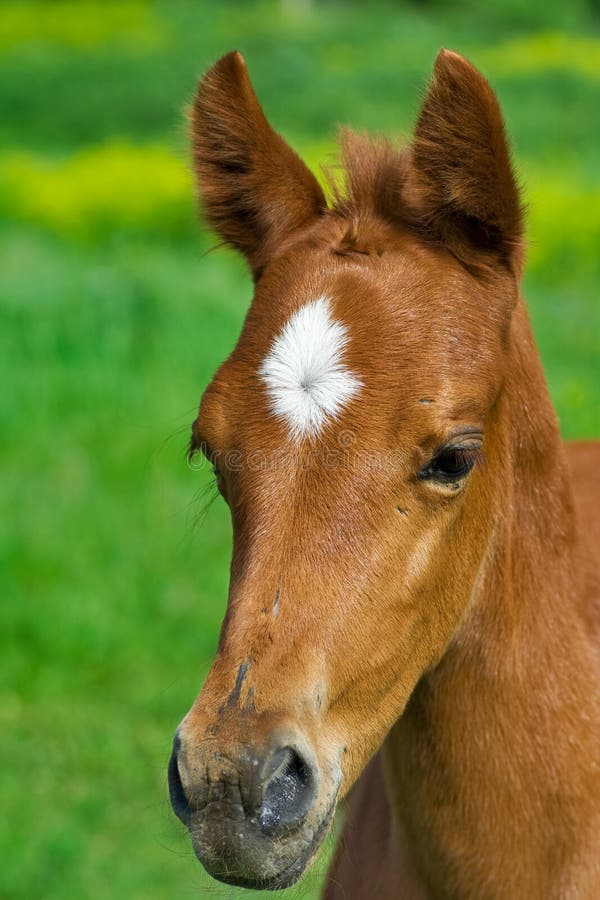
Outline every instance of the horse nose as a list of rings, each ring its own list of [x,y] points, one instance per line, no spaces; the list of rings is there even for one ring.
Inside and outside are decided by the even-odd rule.
[[[244,744],[226,753],[184,746],[180,737],[176,735],[168,769],[169,792],[172,807],[177,816],[189,827],[195,817],[201,816],[208,804],[218,803],[235,807],[235,817],[245,819],[246,826],[265,835],[276,837],[301,826],[314,803],[318,792],[318,769],[309,750],[286,742],[274,740],[267,749],[262,751]],[[190,755],[194,759],[190,766]]]

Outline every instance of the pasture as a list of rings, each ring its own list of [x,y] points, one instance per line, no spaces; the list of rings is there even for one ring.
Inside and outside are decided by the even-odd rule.
[[[334,159],[336,124],[344,123],[401,138],[409,133],[435,54],[442,44],[463,52],[489,77],[502,102],[529,208],[530,246],[525,285],[535,331],[564,435],[569,438],[599,435],[600,339],[600,119],[600,14],[591,2],[519,4],[514,0],[451,9],[443,3],[258,2],[4,2],[0,11],[0,452],[2,456],[0,558],[0,783],[2,798],[0,897],[14,899],[237,897],[245,893],[210,882],[193,857],[187,836],[167,805],[166,768],[174,728],[195,696],[213,655],[227,591],[230,534],[226,507],[213,493],[209,468],[186,466],[185,447],[200,392],[232,347],[252,293],[242,262],[226,249],[206,254],[215,241],[196,222],[183,112],[200,71],[234,46],[245,54],[261,101],[271,120],[314,169]],[[286,897],[316,898],[326,853],[309,876]]]

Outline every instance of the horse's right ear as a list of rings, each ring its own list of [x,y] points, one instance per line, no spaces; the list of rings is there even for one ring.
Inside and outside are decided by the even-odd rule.
[[[315,177],[286,142],[270,126],[255,95],[241,54],[233,52],[221,58],[201,79],[192,108],[192,142],[195,171],[201,203],[208,222],[227,243],[239,250],[246,256],[256,278],[281,241],[320,215],[326,207],[325,197]]]
[[[523,228],[523,211],[513,171],[500,108],[489,83],[466,59],[450,51],[442,50],[436,59],[433,77],[419,116],[412,145],[408,178],[414,210],[429,232],[443,241],[459,256],[469,258],[474,250],[481,249],[497,253],[513,267],[520,268]]]

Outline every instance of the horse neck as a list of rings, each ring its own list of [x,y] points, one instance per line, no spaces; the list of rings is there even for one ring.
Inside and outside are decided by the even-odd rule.
[[[556,416],[548,392],[540,360],[533,338],[524,302],[520,300],[515,310],[511,327],[506,381],[496,409],[493,439],[498,441],[500,465],[496,465],[496,483],[488,498],[490,524],[487,544],[481,557],[469,607],[460,626],[439,666],[425,678],[433,682],[456,663],[462,669],[473,667],[497,673],[512,671],[519,654],[519,675],[524,676],[523,666],[533,666],[532,677],[537,678],[535,649],[552,646],[558,630],[564,628],[573,633],[573,622],[580,618],[581,602],[577,569],[577,532],[570,480]],[[560,633],[560,642],[564,652],[566,636]]]
[[[547,817],[540,797],[562,783],[568,791],[574,756],[580,755],[580,771],[597,756],[598,722],[585,721],[591,693],[598,690],[598,663],[584,625],[576,568],[576,532],[569,480],[558,428],[522,300],[514,313],[508,374],[501,411],[507,477],[494,496],[494,521],[469,610],[439,665],[420,680],[403,715],[388,736],[383,753],[390,802],[409,834],[426,836],[423,858],[447,858],[449,822],[455,840],[468,842],[475,833],[482,843],[472,851],[486,864],[480,812],[482,808],[497,821],[511,821],[511,808],[518,793],[543,820]],[[499,838],[491,836],[490,849]]]
[[[519,657],[519,677],[530,667],[532,678],[538,678],[535,650],[553,647],[558,632],[563,655],[567,651],[568,637],[560,630],[565,629],[575,636],[580,632],[575,624],[581,621],[581,591],[577,568],[578,547],[575,514],[569,474],[556,416],[549,395],[539,356],[534,342],[524,302],[520,300],[513,316],[506,381],[499,405],[500,430],[504,468],[492,497],[492,525],[470,606],[441,666],[460,658],[461,666],[474,656],[480,666],[491,666],[493,672],[510,671]]]

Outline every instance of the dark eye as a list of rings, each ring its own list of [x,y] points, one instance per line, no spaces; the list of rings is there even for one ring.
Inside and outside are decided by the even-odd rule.
[[[454,446],[449,446],[441,449],[431,461],[419,472],[419,478],[423,480],[430,480],[445,484],[455,485],[466,477],[481,457],[481,448],[477,446],[468,447]]]

